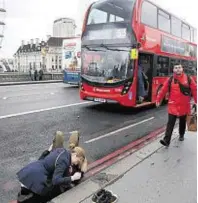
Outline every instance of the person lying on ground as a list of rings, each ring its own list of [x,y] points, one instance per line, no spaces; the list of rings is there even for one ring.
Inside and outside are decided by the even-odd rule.
[[[53,140],[53,144],[49,147],[49,149],[44,151],[39,158],[39,160],[43,159],[52,151],[57,148],[66,148],[66,146],[64,140],[64,135],[62,132],[58,131],[57,131]],[[76,172],[80,172],[81,174],[81,178],[78,180],[72,182],[73,185],[78,185],[84,176],[85,171],[86,172],[88,167],[88,163],[86,158],[86,156],[82,166],[80,168],[79,165],[74,165],[70,166],[70,174],[71,176],[75,174]],[[74,148],[79,146],[79,132],[77,131],[72,131],[71,134],[69,138],[68,144],[68,148],[70,151],[74,149]]]
[[[74,181],[81,179],[81,172],[76,172],[72,175],[70,175],[71,171],[70,166],[77,166],[82,167],[86,161],[85,160],[85,151],[79,147],[75,147],[71,150],[66,150],[64,147],[60,148],[52,149],[48,155],[41,159],[29,164],[22,169],[16,174],[21,184],[21,196],[23,193],[28,194],[28,192],[32,194],[31,202],[46,202],[46,197],[49,199],[54,190],[59,189],[59,193],[61,187],[66,187]]]

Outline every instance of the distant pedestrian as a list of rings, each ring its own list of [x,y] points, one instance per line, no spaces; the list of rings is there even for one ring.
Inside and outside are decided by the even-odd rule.
[[[156,104],[157,107],[159,107],[162,99],[165,97],[166,93],[170,92],[169,93],[168,106],[168,121],[164,138],[160,141],[161,144],[168,147],[170,143],[172,134],[175,124],[177,118],[179,118],[179,140],[182,141],[184,140],[184,136],[186,128],[186,119],[188,114],[190,113],[191,107],[190,103],[191,99],[191,94],[193,97],[196,104],[197,102],[197,86],[193,78],[187,75],[183,72],[183,68],[181,64],[175,64],[173,70],[173,76],[166,80],[160,92],[157,97]]]
[[[37,81],[38,73],[37,69],[35,69],[34,74],[34,80]]]
[[[43,70],[41,68],[39,71],[39,81],[43,79]]]
[[[34,80],[34,70],[31,68],[30,67],[29,74],[32,81]]]

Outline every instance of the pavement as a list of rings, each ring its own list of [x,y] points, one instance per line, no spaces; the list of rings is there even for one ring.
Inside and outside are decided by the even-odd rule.
[[[15,199],[19,188],[19,184],[16,178],[16,174],[22,167],[38,158],[43,150],[47,149],[50,145],[54,136],[55,131],[62,130],[65,134],[65,140],[67,141],[69,137],[69,132],[75,130],[79,130],[81,135],[80,144],[85,149],[89,163],[92,163],[130,143],[164,126],[167,121],[167,116],[166,105],[157,109],[152,106],[140,109],[126,108],[116,105],[108,105],[82,101],[79,97],[79,90],[77,87],[61,83],[50,83],[48,84],[22,85],[12,86],[4,86],[0,87],[0,203],[6,203],[10,200]]]
[[[185,141],[183,142],[178,141],[178,131],[176,128],[173,134],[171,145],[168,148],[164,147],[159,143],[160,137],[154,141],[148,144],[139,150],[106,169],[80,185],[52,200],[51,203],[63,203],[67,202],[78,203],[92,203],[91,198],[94,192],[95,192],[101,188],[104,188],[111,191],[118,196],[118,202],[123,203],[129,203],[133,202],[138,203],[168,203],[166,202],[175,203],[196,203],[197,201],[197,133],[193,132],[187,132],[185,136]]]
[[[37,84],[41,84],[50,83],[54,83],[63,82],[63,80],[44,80],[42,81],[26,81],[12,82],[2,82],[1,81],[0,86],[4,86],[19,85],[27,85],[30,84],[28,85]]]

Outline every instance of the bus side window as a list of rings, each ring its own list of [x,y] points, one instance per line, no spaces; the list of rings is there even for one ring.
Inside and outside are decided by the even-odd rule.
[[[182,60],[181,63],[183,67],[184,73],[189,74],[189,69],[188,71],[189,65],[188,61],[184,60]]]
[[[186,72],[190,75],[195,75],[193,76],[197,75],[197,71],[196,62],[194,61],[189,61],[188,66],[188,72]]]
[[[157,76],[168,76],[169,58],[167,57],[158,56],[157,63],[157,70],[156,72]]]

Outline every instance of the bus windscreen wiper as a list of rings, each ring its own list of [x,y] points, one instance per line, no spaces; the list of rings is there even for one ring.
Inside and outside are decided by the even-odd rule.
[[[93,49],[87,46],[88,45],[83,45],[82,48],[85,48],[90,51],[102,51],[104,50],[97,49]]]
[[[100,44],[100,47],[102,47],[108,50],[115,51],[124,51],[129,52],[129,50],[117,49],[118,48],[114,49],[116,48],[110,48],[106,45],[102,44]]]

